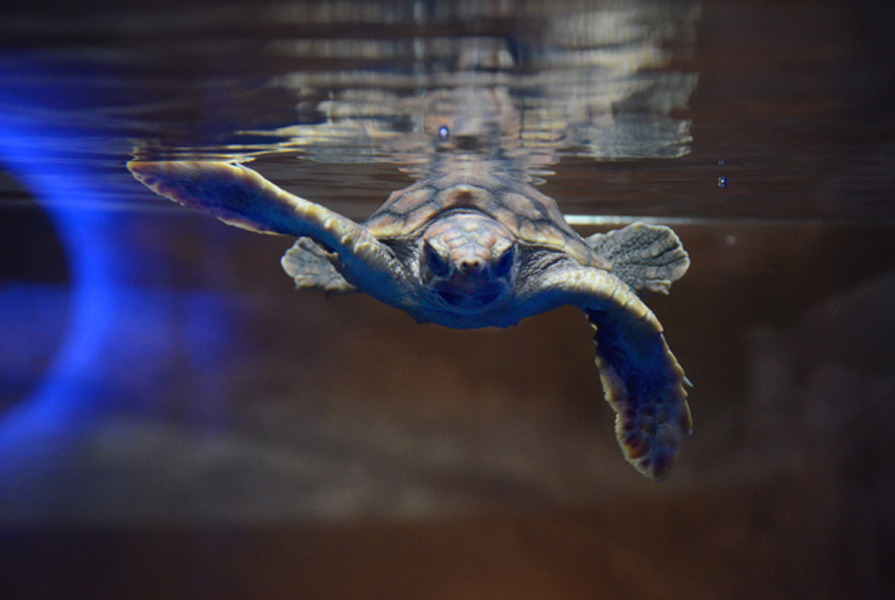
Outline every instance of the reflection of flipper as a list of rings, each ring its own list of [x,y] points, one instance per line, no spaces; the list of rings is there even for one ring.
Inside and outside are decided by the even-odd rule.
[[[612,265],[612,273],[640,293],[646,292],[667,294],[672,283],[682,277],[686,272],[690,263],[688,256],[676,234],[668,227],[634,223],[624,228],[603,234],[595,234],[586,238],[585,242],[599,254],[606,257]]]
[[[348,283],[333,265],[331,261],[338,260],[336,255],[328,253],[312,240],[306,237],[301,237],[283,257],[281,263],[285,271],[294,280],[296,289],[317,289],[330,293],[342,293],[358,291],[355,287]]]
[[[627,460],[641,473],[658,481],[670,475],[681,441],[691,430],[691,417],[683,385],[686,381],[683,371],[665,341],[660,323],[646,305],[623,283],[609,273],[595,268],[560,266],[544,280],[548,288],[564,295],[564,299],[582,308],[595,328],[596,360],[606,399],[617,413],[616,435]]]

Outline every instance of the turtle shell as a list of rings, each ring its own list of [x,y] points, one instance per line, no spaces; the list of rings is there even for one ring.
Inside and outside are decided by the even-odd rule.
[[[364,226],[377,238],[398,239],[414,236],[433,220],[448,211],[459,209],[475,210],[487,214],[502,224],[522,242],[566,253],[582,265],[610,269],[610,263],[591,248],[566,222],[554,200],[528,185],[471,166],[466,169],[435,178],[423,180],[407,188],[392,193],[382,207],[364,222]]]

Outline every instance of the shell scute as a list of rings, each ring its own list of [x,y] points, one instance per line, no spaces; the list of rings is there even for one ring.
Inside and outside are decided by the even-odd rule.
[[[430,200],[434,193],[432,189],[427,187],[423,187],[409,192],[398,197],[394,203],[387,207],[389,213],[399,215],[405,215],[418,210]]]
[[[507,192],[500,195],[500,204],[508,210],[529,220],[534,221],[539,221],[544,219],[544,215],[532,200],[516,192]]]

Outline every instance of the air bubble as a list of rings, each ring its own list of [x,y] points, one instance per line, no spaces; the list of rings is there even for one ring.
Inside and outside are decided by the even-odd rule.
[[[441,140],[445,140],[449,137],[450,133],[449,128],[446,126],[441,126],[438,131],[438,135]]]

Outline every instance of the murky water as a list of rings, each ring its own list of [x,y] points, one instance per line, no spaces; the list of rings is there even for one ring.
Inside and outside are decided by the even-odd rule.
[[[895,130],[892,10],[883,5],[569,1],[461,2],[163,3],[155,8],[119,4],[44,11],[9,8],[0,23],[0,517],[18,561],[8,570],[33,587],[46,546],[74,552],[87,534],[35,534],[40,527],[106,528],[85,556],[96,569],[64,575],[63,584],[95,579],[102,590],[141,595],[102,574],[172,568],[145,557],[181,546],[193,526],[225,527],[227,533],[191,536],[192,567],[149,587],[171,596],[198,585],[202,594],[237,579],[253,589],[303,589],[311,596],[367,597],[384,588],[394,597],[750,597],[883,598],[893,585],[885,565],[895,538],[891,428],[895,423],[893,365]],[[336,297],[294,292],[278,261],[292,240],[240,231],[161,199],[133,180],[123,164],[134,156],[148,160],[190,157],[243,160],[280,186],[355,219],[365,219],[394,190],[467,161],[538,183],[583,235],[641,218],[674,226],[690,254],[693,266],[668,297],[648,298],[690,380],[694,426],[671,480],[658,486],[643,480],[620,456],[595,369],[590,326],[570,307],[505,330],[455,331],[421,324],[362,295]],[[132,549],[133,562],[101,563],[114,544]],[[163,529],[134,541],[122,532],[142,525]],[[263,564],[252,558],[260,547],[281,557]]]

